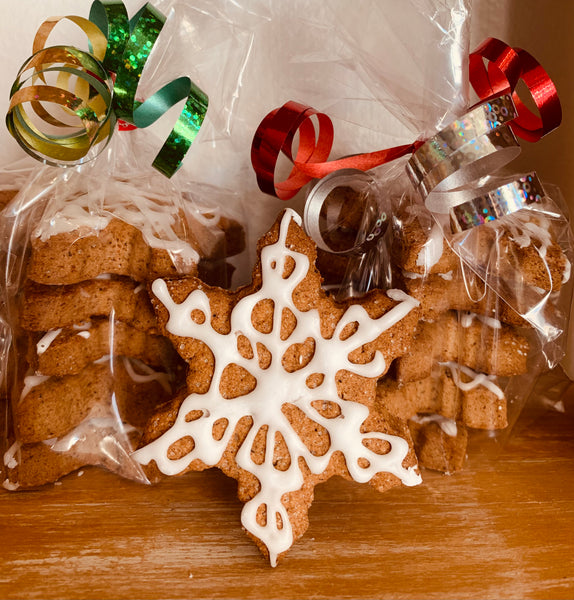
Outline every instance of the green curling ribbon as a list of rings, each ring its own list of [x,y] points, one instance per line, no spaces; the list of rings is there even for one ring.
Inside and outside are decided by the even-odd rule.
[[[24,64],[11,91],[11,101],[6,120],[10,132],[28,153],[44,162],[59,165],[82,162],[93,146],[105,140],[104,147],[112,136],[116,120],[120,119],[140,129],[146,128],[154,123],[176,104],[185,100],[185,105],[175,125],[153,162],[154,167],[169,178],[177,171],[203,123],[208,105],[208,97],[187,77],[180,77],[165,85],[145,101],[136,100],[137,90],[143,69],[165,23],[165,16],[148,3],[130,20],[122,0],[94,0],[90,12],[90,22],[80,17],[65,17],[80,26],[88,36],[91,55],[69,47],[43,47],[45,40],[60,18],[49,19],[40,28],[34,45],[42,47]],[[59,105],[72,112],[83,124],[83,130],[67,136],[60,136],[41,132],[24,111],[23,104],[28,102],[40,120],[52,126],[70,128],[43,109],[42,101]],[[57,87],[45,85],[44,73],[59,72]],[[77,86],[75,91],[69,90],[69,74],[87,82],[88,86]],[[107,91],[104,83],[109,80],[114,77],[113,96]],[[26,70],[33,70],[33,75],[25,77]]]
[[[107,71],[116,73],[121,62],[124,50],[129,37],[130,27],[127,10],[122,2],[118,2],[106,0],[94,1],[90,10],[89,20],[97,26],[105,34],[107,41],[107,46],[105,55],[102,62]]]
[[[167,84],[149,98],[143,102],[136,100],[137,89],[143,69],[165,23],[165,16],[150,4],[146,3],[128,23],[124,2],[111,0],[97,0],[93,3],[89,18],[101,29],[108,39],[108,48],[103,66],[116,73],[114,88],[114,110],[117,117],[139,128],[145,128],[153,124],[178,102],[186,99],[185,105],[173,129],[153,162],[153,166],[168,177],[172,176],[179,168],[186,153],[197,135],[202,124],[208,107],[208,97],[187,77],[181,77]]]

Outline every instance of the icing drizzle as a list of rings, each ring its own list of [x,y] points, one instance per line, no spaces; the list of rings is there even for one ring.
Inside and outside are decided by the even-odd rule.
[[[131,183],[114,179],[106,180],[105,199],[93,190],[101,188],[101,182],[93,182],[86,176],[67,180],[65,194],[55,194],[47,204],[41,223],[33,233],[33,237],[40,238],[43,242],[55,235],[77,231],[81,235],[100,231],[106,228],[114,217],[126,222],[140,230],[147,244],[153,248],[166,250],[181,263],[183,270],[199,261],[199,254],[188,242],[180,237],[177,231],[181,228],[182,216],[176,203],[166,202],[164,194],[150,188],[143,192]]]
[[[425,424],[433,422],[437,424],[445,434],[451,437],[457,437],[458,431],[456,421],[453,420],[438,414],[429,414],[427,415],[416,415],[410,418],[413,421],[420,424]]]
[[[41,384],[50,379],[50,376],[29,374],[24,377],[24,384],[20,398],[21,402],[33,388]]]
[[[156,371],[146,364],[138,359],[131,357],[122,356],[123,365],[130,378],[136,383],[147,383],[153,381],[157,381],[167,393],[171,393],[170,377],[168,373]],[[134,369],[134,365],[138,369],[139,373]]]
[[[464,312],[461,314],[460,321],[462,328],[467,328],[471,326],[474,320],[477,319],[485,325],[493,329],[502,329],[502,324],[500,320],[484,315],[479,314],[470,312]]]
[[[21,447],[21,443],[19,441],[15,441],[9,449],[5,453],[3,459],[4,465],[9,469],[13,469],[17,467],[19,463],[16,457]]]
[[[455,362],[438,363],[442,366],[449,368],[456,386],[463,391],[468,391],[481,385],[490,391],[500,399],[504,399],[504,392],[495,382],[495,376],[477,372],[465,366]],[[465,374],[470,380],[467,382],[463,382],[459,373]]]
[[[443,236],[441,227],[436,223],[434,223],[428,235],[428,238],[422,247],[417,257],[416,265],[424,268],[427,273],[434,265],[438,263],[442,256],[443,252]]]
[[[174,425],[155,441],[137,451],[134,456],[142,465],[154,460],[161,471],[169,475],[180,473],[194,460],[200,460],[209,466],[215,466],[221,459],[240,420],[248,415],[254,422],[236,455],[237,466],[254,475],[260,483],[260,491],[243,506],[241,521],[244,527],[267,546],[271,563],[275,567],[278,555],[293,545],[293,534],[287,511],[281,500],[284,495],[300,489],[304,481],[299,462],[302,457],[312,473],[319,474],[325,470],[334,452],[343,453],[350,476],[357,482],[367,482],[380,471],[395,474],[405,485],[416,485],[422,480],[415,468],[401,466],[409,450],[408,442],[400,437],[377,432],[361,433],[361,425],[369,415],[369,409],[362,404],[340,398],[337,391],[336,374],[342,369],[367,377],[378,377],[385,369],[384,357],[378,352],[369,364],[354,364],[347,358],[353,350],[377,338],[380,333],[398,322],[419,303],[400,290],[391,290],[388,295],[398,301],[398,305],[378,319],[371,319],[363,307],[355,305],[348,308],[329,340],[321,336],[318,310],[300,311],[293,302],[293,291],[305,277],[310,266],[308,257],[289,248],[286,241],[291,220],[301,221],[295,212],[287,210],[282,220],[278,242],[263,248],[261,255],[262,283],[260,290],[242,298],[235,306],[230,315],[231,331],[227,334],[218,333],[211,326],[209,297],[197,288],[180,304],[174,302],[163,279],[153,282],[153,292],[169,311],[167,330],[178,336],[203,340],[215,356],[215,366],[210,388],[206,394],[192,394],[183,401]],[[287,403],[294,405],[310,419],[326,429],[330,438],[330,449],[322,457],[312,454],[293,428],[281,409]],[[255,376],[257,386],[248,394],[228,400],[222,396],[219,387],[224,369],[228,364],[236,364]],[[302,344],[308,337],[315,340],[314,353],[308,363],[290,374],[284,369],[281,359],[293,344]],[[262,299],[271,299],[275,306],[271,333],[263,333],[254,328],[250,317],[255,307]],[[237,348],[238,336],[246,336],[254,349],[263,346],[271,353],[271,362],[265,369],[260,367],[256,351],[251,358],[242,357]],[[292,461],[286,470],[278,470],[273,464],[276,434],[282,435]],[[257,464],[250,454],[258,431],[267,426],[265,458],[262,464]],[[182,458],[170,459],[168,453],[171,445],[189,435],[194,441],[194,449]],[[280,339],[282,314],[287,308],[296,318],[296,326],[287,339]],[[339,406],[340,414],[334,418],[326,418],[312,405],[316,400],[329,401]],[[362,443],[368,439],[387,440],[391,450],[384,456],[371,451]],[[222,418],[228,422],[221,439],[213,439],[213,425]],[[324,375],[321,384],[312,389],[307,386],[308,376],[316,373]],[[340,336],[346,325],[356,323],[355,332],[343,341]],[[200,324],[191,318],[191,312],[200,310],[205,318]],[[264,526],[258,522],[257,515],[263,506],[267,516]],[[295,266],[290,275],[283,278],[287,259]],[[188,422],[185,417],[192,411],[198,411],[202,416]]]
[[[62,330],[61,328],[49,331],[39,340],[36,346],[37,350],[37,354],[40,355],[44,353],[49,348],[52,343],[58,336]]]

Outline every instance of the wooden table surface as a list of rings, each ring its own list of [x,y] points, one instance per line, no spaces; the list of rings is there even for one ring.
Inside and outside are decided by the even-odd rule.
[[[569,387],[564,399],[565,413],[547,409],[540,414],[524,413],[509,441],[495,459],[474,452],[465,471],[449,476],[424,471],[424,484],[415,488],[401,488],[379,495],[370,488],[334,479],[316,489],[316,498],[310,513],[311,527],[276,569],[272,569],[239,527],[240,504],[235,498],[235,483],[215,470],[172,478],[155,488],[136,484],[95,469],[85,470],[84,476],[70,475],[59,485],[32,492],[0,493],[0,598],[483,598],[574,598],[574,386]]]

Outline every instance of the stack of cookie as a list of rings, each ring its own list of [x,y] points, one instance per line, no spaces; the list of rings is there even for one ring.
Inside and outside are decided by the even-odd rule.
[[[450,473],[460,469],[465,461],[468,438],[467,429],[493,431],[504,430],[515,417],[540,364],[540,333],[483,280],[466,267],[447,243],[440,227],[424,207],[407,201],[397,209],[391,250],[395,287],[401,287],[420,302],[421,317],[409,352],[395,361],[386,376],[379,382],[377,396],[378,404],[401,418],[408,419],[419,463],[428,468]],[[523,315],[528,311],[531,292],[547,299],[533,316],[550,324],[558,312],[555,300],[570,276],[570,264],[556,238],[552,225],[541,213],[523,211],[513,224],[503,220],[481,228],[477,260],[483,260],[495,249],[495,273],[514,292],[520,287],[524,293],[515,297],[517,305],[524,304]],[[347,271],[347,258],[319,251],[318,265],[327,285],[338,287]]]
[[[143,471],[128,457],[139,439],[141,429],[159,405],[172,397],[183,376],[181,361],[169,341],[158,333],[156,318],[149,298],[147,284],[157,277],[198,274],[198,263],[221,261],[225,251],[225,239],[230,238],[234,253],[243,250],[242,229],[234,222],[214,218],[212,228],[194,221],[185,238],[172,226],[170,240],[152,234],[149,219],[174,219],[168,207],[163,214],[142,210],[136,219],[124,220],[125,212],[136,208],[123,203],[119,211],[90,215],[81,197],[52,211],[48,219],[49,205],[40,222],[25,239],[26,253],[10,316],[14,332],[14,349],[17,360],[11,388],[13,443],[3,458],[7,473],[4,486],[10,489],[35,486],[53,481],[85,465],[100,465],[134,479],[144,479]],[[208,267],[206,272],[213,274],[219,271]]]
[[[401,225],[397,236],[393,258],[403,280],[404,289],[421,302],[421,317],[412,346],[407,354],[395,361],[392,371],[378,386],[378,402],[392,412],[410,420],[410,426],[420,463],[428,468],[449,472],[461,469],[466,455],[467,428],[493,431],[506,428],[509,423],[509,403],[515,402],[508,391],[517,388],[516,382],[533,367],[536,343],[534,333],[527,321],[500,298],[492,289],[462,266],[460,260],[444,240],[440,229],[422,207],[412,209],[399,216]],[[507,256],[524,257],[512,267],[518,269],[524,285],[537,285],[540,289],[557,291],[569,276],[569,261],[546,227],[545,246],[542,251],[534,238],[528,245],[506,233],[502,234]]]

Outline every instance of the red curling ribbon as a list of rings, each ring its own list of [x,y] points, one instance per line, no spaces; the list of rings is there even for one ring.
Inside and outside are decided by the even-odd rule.
[[[370,153],[351,156],[341,159],[327,162],[333,143],[334,131],[331,119],[325,113],[321,113],[310,107],[290,100],[281,107],[270,112],[263,120],[255,132],[251,150],[251,161],[256,174],[259,187],[263,192],[285,200],[291,199],[306,183],[316,178],[321,178],[334,171],[345,168],[353,168],[365,171],[411,153],[419,147],[422,142],[399,146]],[[293,162],[293,167],[288,177],[283,181],[275,183],[275,168],[281,151]],[[293,140],[298,132],[299,141],[295,158],[292,152]],[[310,118],[317,116],[318,132]]]
[[[254,136],[251,152],[251,161],[256,174],[259,187],[264,192],[284,200],[292,198],[312,177],[301,170],[300,166],[308,162],[321,162],[326,161],[332,148],[334,133],[332,122],[328,116],[308,106],[291,101],[272,111],[263,119]],[[295,164],[286,180],[275,184],[275,167],[281,151]],[[292,154],[293,137],[299,131],[299,142],[295,159]],[[313,115],[317,116],[319,124],[318,136],[315,135],[315,127],[310,119]]]
[[[520,48],[512,48],[496,38],[488,38],[469,56],[469,80],[481,101],[502,93],[511,93],[518,115],[510,125],[516,136],[530,142],[535,142],[559,126],[562,118],[561,106],[556,88],[549,75],[532,55]],[[538,116],[526,106],[515,90],[520,79],[524,82],[534,102],[539,114]],[[483,58],[488,61],[486,68]]]
[[[522,70],[518,53],[512,48],[503,42],[495,38],[486,38],[469,56],[469,78],[470,82],[481,101],[493,96],[511,93],[515,88],[520,78]],[[486,68],[483,58],[488,61]]]
[[[414,152],[424,141],[418,140],[409,144],[363,154],[359,154],[328,162],[334,139],[334,130],[331,118],[307,105],[289,101],[281,107],[270,112],[262,121],[255,133],[251,150],[251,161],[256,174],[259,187],[263,192],[285,200],[292,199],[307,182],[343,168],[352,168],[366,171]],[[545,70],[528,52],[518,48],[513,48],[495,38],[487,38],[469,57],[469,79],[481,102],[504,93],[511,93],[518,115],[510,125],[516,136],[533,143],[557,127],[561,121],[561,108],[556,87]],[[281,182],[275,183],[275,169],[281,151],[294,165],[287,178]],[[524,81],[540,115],[534,113],[522,102],[515,89],[520,80]],[[298,132],[299,138],[296,154],[293,158],[293,141]],[[317,119],[318,131],[311,119],[314,115]]]

